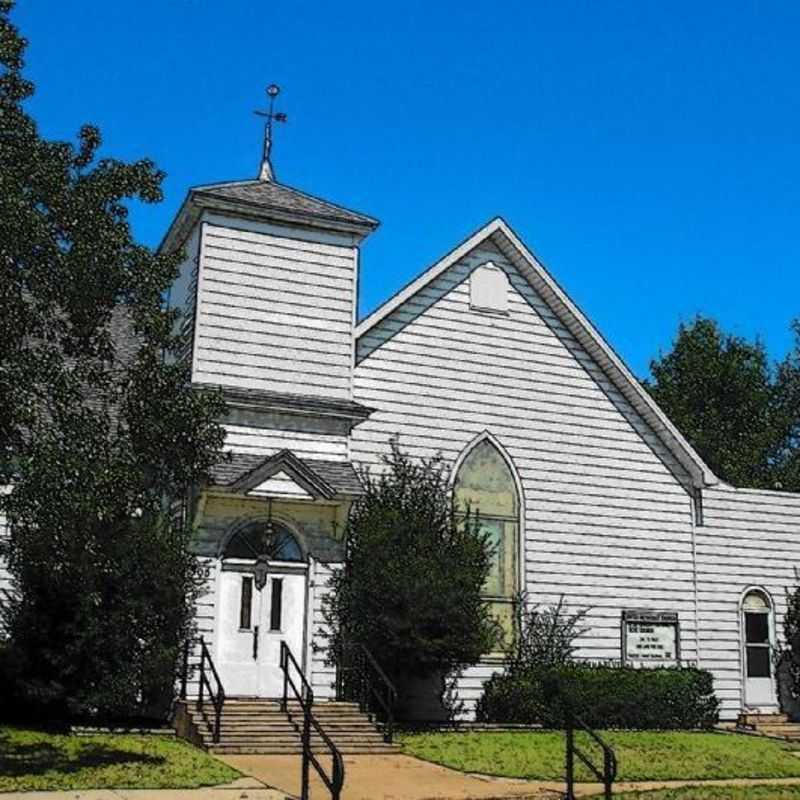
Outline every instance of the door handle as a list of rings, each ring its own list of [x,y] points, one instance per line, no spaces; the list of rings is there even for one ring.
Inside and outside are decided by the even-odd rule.
[[[259,637],[259,626],[255,624],[253,631],[253,659],[257,660],[258,655]]]

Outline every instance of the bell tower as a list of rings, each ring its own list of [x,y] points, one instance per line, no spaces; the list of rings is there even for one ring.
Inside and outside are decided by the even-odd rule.
[[[162,244],[164,250],[184,249],[187,255],[171,295],[171,305],[183,308],[187,358],[191,359],[193,384],[216,385],[231,391],[303,396],[336,402],[352,401],[353,331],[356,317],[359,245],[379,224],[374,219],[276,181],[271,159],[273,124],[286,121],[286,115],[273,109],[279,90],[274,84],[268,88],[268,111],[256,112],[265,119],[263,156],[258,178],[198,186],[190,190]]]

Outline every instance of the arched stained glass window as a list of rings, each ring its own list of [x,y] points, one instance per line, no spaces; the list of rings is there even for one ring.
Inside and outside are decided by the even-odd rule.
[[[303,561],[303,556],[296,539],[286,526],[276,522],[256,521],[243,527],[234,534],[227,543],[223,554],[223,558],[232,558],[253,560],[265,554],[269,560],[284,561]]]
[[[464,512],[468,509],[478,514],[482,530],[487,533],[494,550],[490,572],[484,587],[485,595],[491,602],[493,612],[500,622],[508,638],[513,630],[513,601],[518,589],[519,506],[520,501],[514,476],[508,463],[495,445],[487,438],[476,444],[461,463],[454,484],[454,497],[460,511]]]

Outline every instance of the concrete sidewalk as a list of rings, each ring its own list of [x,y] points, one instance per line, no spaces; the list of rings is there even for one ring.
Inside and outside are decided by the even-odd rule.
[[[518,780],[459,772],[407,756],[345,756],[346,780],[342,800],[561,800],[564,790],[564,782]],[[300,791],[299,756],[229,756],[222,760],[251,775],[225,785],[195,789],[115,789],[20,792],[0,792],[0,800],[297,800]],[[615,784],[615,793],[696,786],[800,786],[800,778],[722,779],[723,780],[623,782]],[[585,783],[575,786],[577,797],[597,797],[602,794],[602,785]],[[311,800],[329,800],[330,794],[314,776],[311,782]]]
[[[464,773],[405,755],[344,755],[345,783],[342,795],[343,800],[467,800],[497,800],[509,798],[557,798],[563,795],[563,783],[546,785],[537,782]],[[240,771],[296,796],[300,795],[300,757],[272,755],[217,756],[226,763]],[[330,796],[312,766],[310,784],[312,800],[323,800]],[[330,775],[330,758],[321,761]]]
[[[0,800],[294,800],[283,791],[269,786],[254,777],[243,777],[228,784],[212,787],[205,787],[194,789],[113,789],[16,792],[0,792]]]
[[[346,778],[342,800],[555,800],[563,797],[565,786],[563,781],[535,781],[488,776],[461,772],[405,755],[384,755],[380,756],[344,756]],[[300,756],[241,755],[222,757],[225,762],[242,772],[279,788],[289,795],[300,796]],[[800,778],[772,779],[771,778],[692,781],[618,782],[614,787],[615,794],[632,791],[691,786],[711,786],[800,785]],[[310,785],[312,800],[327,800],[330,796],[312,768]],[[588,797],[602,795],[602,784],[584,783],[575,786],[576,797]],[[323,762],[327,771],[331,768],[329,762]]]

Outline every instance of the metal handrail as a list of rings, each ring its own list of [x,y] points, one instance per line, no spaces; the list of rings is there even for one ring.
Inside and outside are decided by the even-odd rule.
[[[214,722],[212,732],[212,740],[215,744],[220,742],[221,718],[222,712],[226,697],[224,688],[204,639],[201,635],[197,640],[200,645],[200,655],[198,685],[198,695],[196,703],[198,710],[202,711],[204,705],[206,692],[214,708]],[[187,696],[187,688],[189,669],[189,652],[193,640],[187,639],[184,643],[180,698],[185,700]],[[206,662],[216,684],[215,688],[206,672]]]
[[[361,643],[355,642],[342,644],[340,650],[341,656],[339,660],[339,673],[337,685],[337,693],[343,698],[344,692],[345,650],[355,647],[361,660],[360,681],[360,693],[359,704],[362,711],[366,710],[368,694],[375,699],[385,713],[384,740],[391,743],[393,739],[394,727],[394,709],[397,699],[397,692],[396,688],[367,647]],[[383,690],[383,694],[375,680],[368,680],[366,667],[368,663],[373,672],[380,680]]]
[[[340,800],[345,774],[343,759],[338,749],[313,715],[311,710],[314,702],[314,693],[300,666],[286,643],[281,641],[280,658],[280,666],[284,675],[283,695],[281,704],[282,710],[287,711],[288,690],[290,686],[303,712],[301,794],[301,800],[309,800],[309,764],[313,765],[318,775],[331,794],[332,800]],[[332,773],[329,778],[323,767],[313,754],[310,743],[310,730],[312,725],[330,751],[332,758]],[[293,665],[300,678],[301,686],[299,691],[290,674],[289,664]]]
[[[574,765],[576,756],[604,786],[604,800],[612,800],[612,787],[617,774],[617,761],[613,749],[593,730],[578,717],[568,710],[566,716],[566,800],[575,800],[574,787]],[[596,766],[584,752],[575,745],[575,727],[585,732],[598,744],[603,753],[603,766],[602,771]]]

